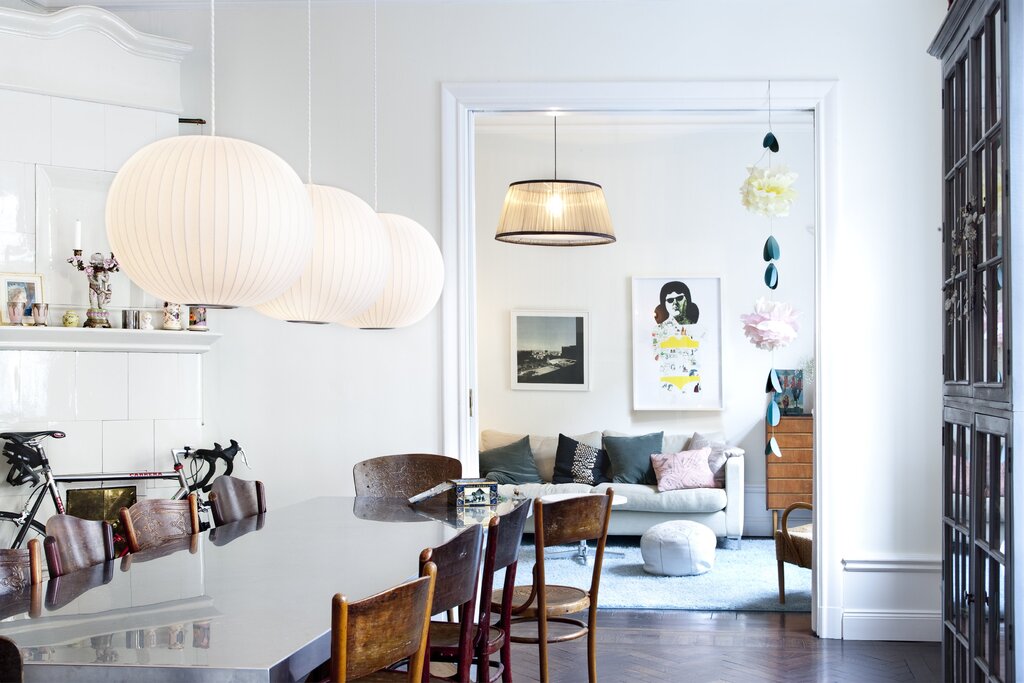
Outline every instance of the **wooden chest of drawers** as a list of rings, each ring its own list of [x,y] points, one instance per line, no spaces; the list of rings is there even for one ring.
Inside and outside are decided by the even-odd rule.
[[[779,512],[794,502],[803,502],[812,503],[813,487],[813,440],[814,420],[812,415],[803,416],[783,416],[778,426],[774,427],[774,434],[783,456],[766,455],[766,508],[773,511],[773,528],[778,528]],[[772,428],[767,427],[766,439],[772,435]]]

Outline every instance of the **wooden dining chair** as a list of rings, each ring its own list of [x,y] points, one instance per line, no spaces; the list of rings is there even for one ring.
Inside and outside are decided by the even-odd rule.
[[[128,542],[130,552],[134,553],[198,533],[200,529],[199,525],[196,493],[191,493],[186,500],[146,499],[137,502],[129,508],[122,507],[119,513]]]
[[[432,604],[432,615],[457,611],[458,621],[431,621],[428,634],[428,663],[433,660],[455,662],[457,667],[455,674],[443,678],[461,683],[469,683],[471,667],[475,650],[476,627],[474,622],[483,538],[483,528],[477,524],[465,529],[444,544],[423,550],[420,556],[420,571],[422,577],[426,565],[435,564],[437,573]],[[424,682],[428,672],[424,672]]]
[[[447,480],[462,477],[462,463],[457,459],[437,454],[399,454],[372,458],[358,463],[353,468],[353,476],[356,496],[408,498]]]
[[[329,681],[339,683],[369,676],[366,680],[404,680],[408,683],[420,683],[424,671],[427,649],[428,626],[430,622],[432,601],[437,570],[432,562],[423,567],[421,577],[351,604],[343,594],[335,594],[332,604],[331,655]],[[386,667],[408,659],[408,671],[385,671]]]
[[[497,680],[499,674],[503,683],[512,683],[510,626],[512,605],[518,559],[522,536],[531,506],[530,499],[524,499],[509,512],[489,520],[481,580],[481,601],[476,644],[476,656],[479,681]],[[504,575],[501,601],[498,605],[492,606],[490,597],[493,593],[495,574],[503,569]],[[499,660],[493,674],[490,656],[499,652]],[[491,625],[493,612],[498,615],[497,621]]]
[[[535,545],[537,550],[532,585],[513,588],[511,624],[537,621],[537,636],[511,635],[512,642],[539,644],[540,680],[545,683],[549,680],[548,667],[548,643],[562,642],[587,636],[588,666],[588,679],[592,683],[597,680],[596,655],[596,616],[599,584],[614,491],[609,487],[604,495],[584,494],[576,497],[545,504],[541,498],[535,499],[533,508]],[[546,584],[544,556],[544,549],[551,546],[574,544],[590,540],[597,540],[589,590],[566,586]],[[576,630],[549,637],[548,628],[549,621],[577,626]],[[492,609],[499,609],[505,599],[505,589],[492,593]],[[565,616],[584,611],[588,612],[587,621]]]
[[[27,612],[32,618],[41,614],[42,600],[42,559],[41,544],[38,539],[31,539],[25,549],[0,549],[0,619]]]
[[[88,520],[65,514],[58,514],[50,517],[46,524],[47,535],[43,543],[50,579],[54,578],[114,559],[115,555],[112,525],[105,521]]]
[[[260,481],[248,481],[230,476],[224,475],[214,479],[208,499],[212,513],[214,524],[218,526],[266,513],[267,508],[265,499],[264,484]]]
[[[795,502],[787,507],[783,513],[779,530],[775,530],[774,536],[778,569],[779,600],[780,604],[785,604],[785,579],[784,566],[786,562],[805,568],[812,568],[813,544],[813,524],[807,524],[791,528],[788,527],[788,519],[791,512],[796,509],[813,510],[812,504],[804,502]]]

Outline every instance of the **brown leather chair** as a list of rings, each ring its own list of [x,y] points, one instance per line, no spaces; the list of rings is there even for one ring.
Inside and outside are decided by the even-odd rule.
[[[457,666],[456,672],[446,679],[466,683],[470,682],[470,670],[474,655],[476,630],[474,622],[483,538],[483,528],[479,525],[472,525],[442,545],[425,549],[420,556],[420,572],[423,577],[426,565],[432,564],[436,566],[437,575],[432,606],[432,615],[458,610],[458,622],[430,621],[428,637],[429,647],[428,660],[454,661]]]
[[[249,481],[225,475],[214,480],[208,499],[213,516],[214,524],[218,526],[266,513],[266,505],[264,487],[262,481]]]
[[[408,498],[447,480],[462,477],[462,465],[458,459],[436,454],[400,454],[373,458],[357,463],[353,468],[353,476],[356,496]]]
[[[419,683],[422,679],[427,651],[427,638],[436,573],[434,563],[428,563],[422,570],[423,576],[357,602],[350,604],[343,594],[334,595],[332,605],[331,655],[329,680],[333,683],[341,683],[351,679],[362,679],[367,681],[392,680]],[[408,658],[408,672],[384,671],[388,667]]]
[[[537,637],[511,635],[512,642],[539,644],[540,680],[545,683],[549,680],[548,667],[548,643],[561,642],[587,636],[589,682],[594,683],[597,679],[596,654],[596,615],[599,584],[614,492],[610,487],[604,495],[583,495],[545,504],[541,498],[535,499],[533,508],[535,542],[537,553],[532,585],[514,587],[512,599],[512,624],[537,621],[538,626]],[[588,540],[597,540],[590,590],[566,586],[546,584],[543,549],[552,546],[572,544]],[[574,631],[549,637],[548,622],[566,623],[577,627]],[[502,609],[506,590],[492,593],[492,610]],[[584,611],[588,612],[587,622],[566,615]]]
[[[780,528],[776,530],[774,534],[778,567],[779,599],[780,604],[785,604],[785,587],[784,564],[789,563],[805,568],[812,568],[813,544],[813,524],[807,524],[792,528],[788,528],[788,517],[792,511],[798,509],[813,510],[813,505],[803,502],[796,502],[787,507],[783,513]]]
[[[488,671],[486,677],[478,673],[478,680],[496,680],[499,675],[504,683],[512,683],[510,626],[512,605],[519,552],[524,528],[531,506],[531,501],[527,499],[518,503],[511,512],[491,519],[488,526],[486,547],[484,553],[480,596],[490,596],[493,591],[495,574],[504,569],[504,575],[501,605],[496,611],[498,616],[496,623],[492,624],[492,607],[490,599],[482,599],[478,625],[491,624],[489,628],[478,628],[476,651],[478,671]],[[495,652],[500,653],[500,660],[493,672],[490,658]]]
[[[46,525],[47,535],[43,543],[50,579],[54,578],[114,559],[115,555],[112,525],[105,521],[87,520],[64,514],[51,516]]]
[[[186,500],[148,499],[139,501],[129,508],[122,507],[119,513],[128,542],[130,552],[134,553],[161,545],[170,541],[190,536],[199,532],[199,525],[196,493],[191,493]]]

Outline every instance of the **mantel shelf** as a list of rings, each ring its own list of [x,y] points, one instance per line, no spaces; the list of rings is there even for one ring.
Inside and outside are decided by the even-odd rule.
[[[152,330],[101,329],[28,326],[24,327],[4,326],[0,328],[0,350],[73,351],[106,352],[185,353],[204,354],[223,335],[211,332]]]

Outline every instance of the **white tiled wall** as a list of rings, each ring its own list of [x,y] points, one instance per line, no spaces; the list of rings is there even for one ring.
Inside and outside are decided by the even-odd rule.
[[[67,432],[66,439],[44,441],[53,470],[58,473],[171,470],[170,449],[189,445],[195,447],[206,445],[201,442],[201,358],[195,354],[181,354],[78,352],[0,351],[0,431],[57,429]],[[30,492],[27,486],[12,488],[2,480],[7,470],[0,458],[0,509],[16,509]],[[165,495],[168,488],[177,488],[172,482],[139,485],[139,495]],[[49,507],[39,516],[44,520],[50,513]]]

